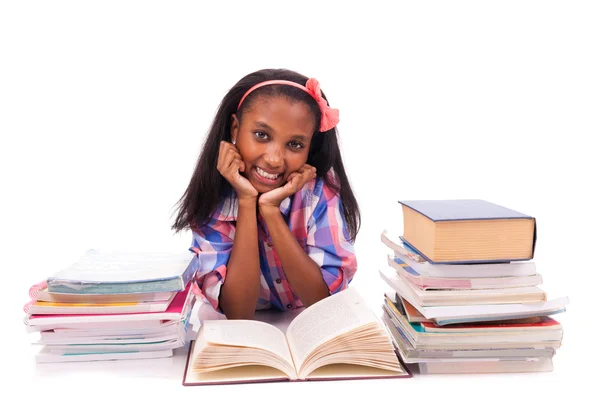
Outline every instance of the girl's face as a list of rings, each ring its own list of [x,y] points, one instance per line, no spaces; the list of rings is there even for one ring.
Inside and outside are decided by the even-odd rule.
[[[315,119],[308,105],[302,102],[294,102],[283,96],[275,97],[258,97],[254,102],[244,113],[241,125],[234,113],[232,117],[231,136],[239,151],[245,164],[245,171],[241,174],[247,178],[259,193],[264,193],[284,185],[287,181],[287,177],[293,172],[298,171],[307,161],[311,141],[316,124]]]

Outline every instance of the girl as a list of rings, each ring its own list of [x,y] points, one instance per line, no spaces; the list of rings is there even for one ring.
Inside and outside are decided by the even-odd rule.
[[[199,286],[201,293],[216,310],[224,312],[227,318],[252,319],[255,309],[274,307],[284,310],[312,304],[347,287],[357,268],[353,245],[360,223],[359,208],[346,176],[337,141],[338,110],[330,108],[316,81],[289,70],[269,69],[249,74],[232,87],[221,102],[190,182],[178,205],[178,212],[173,228],[176,232],[189,227],[193,233],[192,251],[197,254]]]

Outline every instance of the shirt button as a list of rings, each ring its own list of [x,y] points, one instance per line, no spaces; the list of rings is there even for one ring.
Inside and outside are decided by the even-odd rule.
[[[282,282],[282,280],[278,278],[277,280],[276,278],[276,283],[279,284],[283,283]]]
[[[292,308],[292,304],[287,304],[287,308],[290,309]]]

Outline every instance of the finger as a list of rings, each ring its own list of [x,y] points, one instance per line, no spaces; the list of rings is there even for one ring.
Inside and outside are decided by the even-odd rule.
[[[297,174],[289,181],[290,187],[293,191],[295,193],[303,187],[305,182],[304,179],[304,175],[302,174]]]
[[[240,156],[235,154],[229,154],[228,157],[229,162],[226,166],[227,175],[233,177],[240,169],[240,165],[243,166],[243,161],[242,161]]]
[[[241,161],[241,155],[234,151],[230,151],[226,150],[224,155],[220,161],[219,170],[222,174],[224,173],[228,173],[229,170],[231,170],[233,163],[236,169],[238,164],[237,161]]]
[[[306,165],[302,172],[302,174],[305,180],[308,181],[316,177],[316,168],[313,167],[309,165]]]
[[[289,182],[296,176],[301,175],[297,172],[293,172],[288,176],[286,181]]]
[[[238,150],[229,143],[224,141],[220,142],[219,154],[217,164],[217,169],[222,170],[229,166],[232,159],[228,158],[229,154],[233,152],[233,153],[240,154]]]
[[[220,142],[218,158],[217,163],[217,168],[220,172],[222,170],[223,160],[225,155],[224,146],[224,141],[222,141]]]
[[[217,166],[217,168],[222,175],[228,168],[232,160],[232,156],[226,150],[224,146],[221,150],[218,161]]]
[[[316,175],[316,169],[313,168],[315,167],[307,166],[303,172],[302,175],[304,182],[305,183],[309,181],[315,177]]]
[[[299,173],[303,173],[307,168],[307,164],[304,164],[302,167],[301,166],[297,172]]]
[[[220,149],[219,147],[220,154],[223,154],[230,149],[238,152],[240,151],[237,149],[237,147],[230,143],[225,141],[221,141],[220,144]]]
[[[301,183],[302,179],[302,175],[298,174],[296,174],[286,183],[284,187],[288,193],[286,195],[290,196],[297,192],[299,188],[299,184]]]
[[[304,167],[313,171],[316,172],[316,167],[313,166],[309,164],[304,164]]]
[[[239,149],[234,145],[232,143],[226,142],[225,141],[225,146],[226,146],[228,150],[234,151],[238,153],[239,153]]]
[[[316,177],[316,175],[312,169],[308,168],[307,168],[301,173],[303,174],[299,174],[298,179],[294,182],[292,182],[296,185],[295,188],[296,191],[300,190],[306,183],[310,181]]]
[[[239,166],[236,160],[234,160],[227,168],[225,174],[229,181],[231,182],[231,181],[236,175],[236,174],[239,170]]]

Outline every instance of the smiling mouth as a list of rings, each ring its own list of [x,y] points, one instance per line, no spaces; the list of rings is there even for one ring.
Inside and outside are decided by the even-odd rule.
[[[274,184],[278,182],[284,174],[270,174],[257,166],[254,168],[254,172],[256,176],[261,183],[270,184]]]

